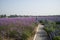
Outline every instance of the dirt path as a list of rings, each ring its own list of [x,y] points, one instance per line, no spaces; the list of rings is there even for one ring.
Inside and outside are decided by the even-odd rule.
[[[48,40],[48,38],[47,33],[43,30],[44,26],[40,24],[38,24],[38,26],[36,30],[36,33],[33,40]]]

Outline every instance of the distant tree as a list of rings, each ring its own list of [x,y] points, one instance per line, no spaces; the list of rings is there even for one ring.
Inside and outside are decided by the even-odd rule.
[[[11,16],[7,16],[10,17],[18,17],[18,15],[9,15]]]
[[[6,17],[6,13],[5,15],[0,15],[0,18],[2,18]]]
[[[6,15],[3,16],[6,17]]]

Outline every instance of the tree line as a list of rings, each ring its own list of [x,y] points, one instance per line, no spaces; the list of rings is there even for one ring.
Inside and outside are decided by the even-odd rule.
[[[24,15],[23,16],[21,15],[10,15],[8,16],[4,14],[5,15],[0,15],[0,18],[4,18],[15,17],[30,17],[27,15],[28,16]]]
[[[11,15],[7,16],[5,13],[4,15],[0,15],[0,18],[4,18],[8,17],[6,18],[13,17],[39,17],[41,16],[37,16],[27,15],[18,15],[14,14],[16,15]],[[60,15],[54,15],[52,16],[59,17],[60,17]]]

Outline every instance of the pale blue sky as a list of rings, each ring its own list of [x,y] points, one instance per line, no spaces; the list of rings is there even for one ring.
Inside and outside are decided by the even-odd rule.
[[[3,14],[9,15],[13,14],[22,15],[60,15],[60,0],[0,0],[0,15]]]

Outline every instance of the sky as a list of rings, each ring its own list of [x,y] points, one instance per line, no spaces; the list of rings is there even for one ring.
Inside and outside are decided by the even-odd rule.
[[[32,15],[36,16],[43,15],[60,15],[60,0],[0,0],[0,15],[4,14],[2,15],[6,14],[7,15],[16,15],[14,14],[21,15]]]

